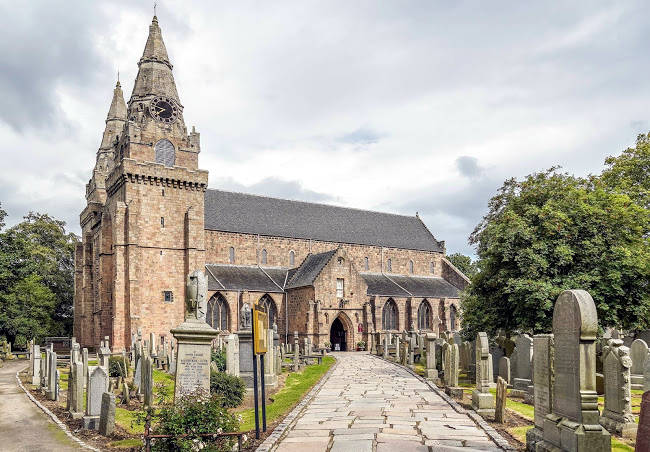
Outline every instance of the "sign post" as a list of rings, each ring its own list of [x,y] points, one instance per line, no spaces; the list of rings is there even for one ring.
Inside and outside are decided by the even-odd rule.
[[[267,431],[266,422],[265,389],[264,372],[264,355],[267,351],[268,346],[267,341],[268,320],[267,313],[258,305],[254,305],[253,312],[252,336],[253,340],[253,373],[255,414],[256,434],[256,439],[259,439],[259,420],[258,397],[258,388],[257,377],[258,379],[257,365],[258,355],[260,358],[261,388],[262,410],[262,416],[263,432]]]

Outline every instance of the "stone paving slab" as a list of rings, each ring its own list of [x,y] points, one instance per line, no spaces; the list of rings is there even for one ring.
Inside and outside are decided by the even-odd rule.
[[[489,450],[502,450],[486,431],[487,425],[478,425],[473,415],[448,400],[444,395],[402,367],[365,353],[335,353],[338,362],[336,366],[295,419],[281,438],[273,450],[288,452],[300,450],[335,452],[391,451],[410,452]]]

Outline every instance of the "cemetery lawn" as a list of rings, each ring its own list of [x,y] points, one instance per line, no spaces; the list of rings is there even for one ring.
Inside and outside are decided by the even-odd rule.
[[[291,410],[334,364],[335,360],[332,356],[325,356],[321,364],[310,365],[304,368],[302,372],[298,373],[291,373],[286,377],[285,387],[280,390],[272,396],[273,400],[266,408],[267,420],[267,424],[271,424],[274,421],[286,415]],[[255,429],[254,416],[254,409],[247,409],[240,412],[243,419],[240,427],[240,431],[247,431]]]

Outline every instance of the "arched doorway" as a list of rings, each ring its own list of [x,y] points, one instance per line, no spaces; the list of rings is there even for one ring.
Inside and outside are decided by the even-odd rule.
[[[347,347],[346,334],[347,332],[343,323],[338,316],[333,322],[330,329],[330,340],[331,346],[333,351],[346,351]]]

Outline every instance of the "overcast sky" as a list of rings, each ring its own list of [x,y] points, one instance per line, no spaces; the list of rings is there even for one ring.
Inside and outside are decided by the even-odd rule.
[[[558,164],[579,176],[601,171],[605,156],[619,153],[650,127],[650,20],[648,2],[571,2],[570,6],[538,2],[322,1],[264,2],[158,1],[158,18],[170,57],[188,128],[194,125],[201,134],[200,168],[209,169],[211,187],[413,215],[417,210],[436,238],[447,242],[447,252],[474,253],[466,239],[486,210],[487,202],[506,178],[523,176]],[[78,216],[85,205],[85,185],[90,177],[118,71],[128,101],[152,16],[152,2],[0,1],[0,200],[12,225],[30,210],[47,212],[66,221],[73,232],[80,233]]]

